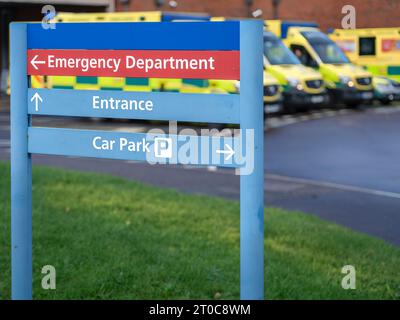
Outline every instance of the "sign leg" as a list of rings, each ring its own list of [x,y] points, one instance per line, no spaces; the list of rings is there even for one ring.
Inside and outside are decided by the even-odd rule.
[[[240,76],[240,103],[241,107],[240,120],[240,125],[242,132],[242,145],[246,143],[246,136],[249,130],[254,133],[254,149],[244,148],[245,153],[254,152],[254,168],[250,174],[241,168],[240,185],[240,290],[241,299],[251,300],[264,299],[264,194],[263,141],[264,137],[263,126],[263,99],[262,95],[263,77],[263,28],[262,21],[241,21],[240,32]]]
[[[32,180],[31,173],[31,158],[28,152],[28,127],[29,119],[27,111],[27,93],[28,85],[26,57],[27,47],[27,31],[26,24],[18,23],[13,23],[11,26],[11,46],[10,50],[11,64],[11,179],[11,245],[12,299],[32,299],[32,221],[31,196],[32,192],[31,187]]]

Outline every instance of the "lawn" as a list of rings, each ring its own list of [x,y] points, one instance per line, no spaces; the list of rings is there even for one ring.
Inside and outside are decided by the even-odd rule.
[[[190,195],[105,175],[83,173],[35,166],[33,173],[33,251],[34,299],[237,299],[239,295],[239,203],[209,196]],[[385,242],[299,212],[289,212],[274,208],[267,208],[265,215],[265,294],[267,299],[400,299],[400,278],[398,270],[400,263],[400,249]],[[10,188],[9,165],[2,163],[0,167],[0,235],[0,299],[10,299]],[[41,267],[50,264],[57,269],[57,290],[45,290],[41,288]],[[357,290],[344,290],[341,286],[342,277],[341,268],[349,264],[355,266],[357,273]]]

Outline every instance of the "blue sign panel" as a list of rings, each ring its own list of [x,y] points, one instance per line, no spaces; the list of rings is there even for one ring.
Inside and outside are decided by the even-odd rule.
[[[106,90],[91,90],[45,89],[28,89],[28,113],[34,115],[50,115],[88,117],[132,119],[157,120],[168,120],[219,123],[239,123],[239,96],[235,94],[183,94],[171,92],[133,92]]]
[[[137,133],[127,133],[104,131],[46,128],[30,127],[28,131],[29,138],[28,153],[101,158],[138,161],[145,161],[152,164],[174,164],[197,165],[211,165],[223,167],[239,167],[243,160],[240,152],[236,152],[240,142],[238,138],[226,137],[204,136],[172,135]]]
[[[233,22],[127,23],[58,23],[56,29],[43,29],[39,23],[12,23],[10,28],[11,90],[11,206],[12,299],[32,299],[32,189],[31,158],[33,154],[41,154],[145,161],[149,163],[212,165],[237,169],[240,179],[240,299],[264,299],[264,223],[263,116],[263,22],[250,20]],[[123,54],[122,50],[142,50],[139,58],[135,56],[135,65],[142,74],[149,65],[162,73],[165,64],[169,66],[168,75],[179,69],[183,75],[199,75],[203,68],[209,68],[202,75],[214,74],[217,61],[212,54],[223,52],[222,57],[230,57],[229,65],[241,64],[231,72],[225,72],[227,60],[223,59],[222,68],[216,74],[222,75],[220,79],[239,79],[224,76],[240,75],[240,93],[231,95],[213,94],[189,94],[158,92],[127,92],[82,90],[42,89],[29,88],[28,75],[33,74],[46,64],[47,70],[55,64],[57,70],[67,70],[62,75],[82,62],[81,51],[86,58],[84,71],[94,76],[100,76],[94,67],[106,62],[103,56],[112,57]],[[241,132],[233,137],[182,134],[144,133],[81,130],[62,128],[40,128],[31,125],[31,115],[162,120],[239,124]],[[177,57],[168,57],[171,53],[165,50],[181,51]],[[133,59],[130,55],[125,58],[126,69]],[[61,56],[60,52],[54,54],[57,49],[63,53],[69,50],[79,50]],[[207,57],[195,60],[198,50]],[[158,57],[161,50],[163,59]],[[28,69],[28,58],[31,54]]]
[[[50,31],[42,28],[41,23],[27,25],[27,49],[98,49],[125,50],[129,49],[138,50],[240,50],[240,21],[228,21],[226,22],[163,22],[162,24],[158,22],[116,23],[72,23],[58,24],[56,29]]]

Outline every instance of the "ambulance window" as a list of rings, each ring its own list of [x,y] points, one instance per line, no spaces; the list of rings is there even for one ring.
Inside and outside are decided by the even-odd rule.
[[[313,68],[317,67],[317,65],[316,61],[315,61],[304,47],[300,45],[291,45],[290,47],[293,52],[296,56],[301,62],[303,64],[307,66],[313,67]]]
[[[364,38],[360,37],[359,40],[359,55],[362,56],[370,55],[374,55],[376,54],[375,37],[368,37]]]

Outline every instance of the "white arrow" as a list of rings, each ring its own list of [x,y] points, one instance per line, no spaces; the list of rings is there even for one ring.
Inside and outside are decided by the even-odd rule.
[[[37,70],[38,70],[37,64],[45,64],[45,61],[37,60],[36,60],[38,57],[38,55],[35,55],[30,62],[33,67]]]
[[[38,111],[38,107],[39,101],[42,102],[43,102],[43,101],[40,95],[36,92],[32,97],[30,100],[32,103],[35,99],[35,109],[36,113]]]
[[[235,152],[230,145],[226,144],[225,145],[225,149],[223,150],[217,150],[215,151],[219,154],[224,154],[228,156],[225,156],[225,160],[229,160],[235,153]],[[226,150],[227,149],[229,150]]]

